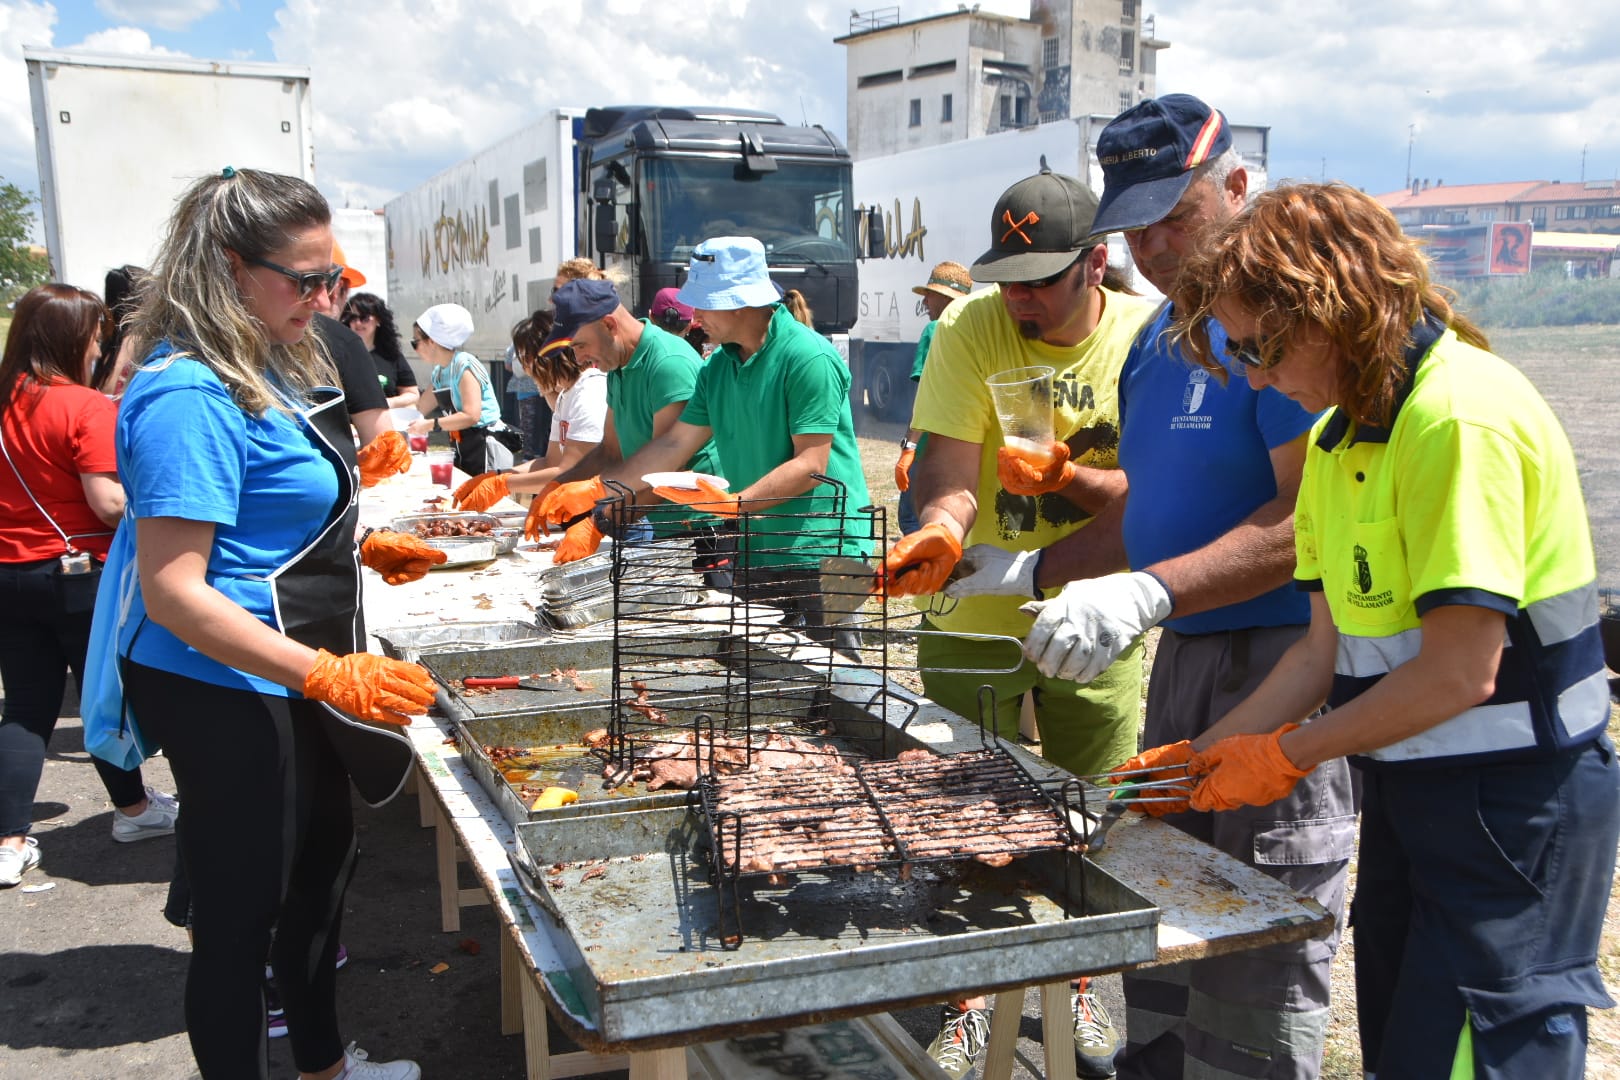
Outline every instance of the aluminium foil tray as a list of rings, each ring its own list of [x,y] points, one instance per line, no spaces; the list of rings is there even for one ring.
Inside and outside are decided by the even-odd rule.
[[[949,999],[962,993],[1025,986],[1150,961],[1155,955],[1158,909],[1087,859],[1065,861],[1060,852],[1033,855],[999,871],[972,862],[915,865],[907,881],[890,871],[793,874],[779,887],[760,884],[742,893],[743,940],[732,948],[719,938],[719,906],[701,811],[687,806],[622,811],[599,805],[584,812],[517,825],[517,841],[538,871],[533,889],[556,929],[549,934],[567,964],[567,975],[548,977],[549,992],[581,1001],[596,1030],[569,1031],[593,1051],[708,1040],[736,1033]],[[1065,873],[1083,874],[1090,911],[1064,918]],[[1079,882],[1069,880],[1068,896],[1080,896]]]

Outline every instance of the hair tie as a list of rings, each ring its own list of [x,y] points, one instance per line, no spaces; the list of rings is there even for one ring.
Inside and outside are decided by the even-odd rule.
[[[227,166],[222,170],[221,177],[227,179],[233,178],[237,172],[233,166]]]

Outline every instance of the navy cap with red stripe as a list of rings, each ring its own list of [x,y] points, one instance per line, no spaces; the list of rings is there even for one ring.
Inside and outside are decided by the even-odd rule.
[[[1101,131],[1096,150],[1105,185],[1092,228],[1098,234],[1146,227],[1164,218],[1177,204],[1190,184],[1194,170],[1231,148],[1230,128],[1222,114],[1194,96],[1172,94],[1144,101],[1117,116]]]

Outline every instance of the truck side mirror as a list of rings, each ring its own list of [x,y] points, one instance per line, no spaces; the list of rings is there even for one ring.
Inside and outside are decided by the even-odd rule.
[[[594,245],[597,252],[612,252],[618,250],[618,226],[614,207],[610,200],[597,205],[594,215]]]
[[[615,188],[613,180],[606,176],[600,176],[592,184],[592,200],[598,204],[609,205],[614,202]]]
[[[881,259],[887,256],[887,244],[883,212],[879,207],[870,207],[863,211],[864,257],[870,259]]]

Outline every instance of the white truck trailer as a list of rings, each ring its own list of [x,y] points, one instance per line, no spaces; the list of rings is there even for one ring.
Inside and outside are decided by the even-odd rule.
[[[178,196],[196,177],[230,166],[276,171],[314,181],[314,160],[308,68],[273,64],[139,57],[25,47],[37,155],[44,234],[53,279],[100,291],[106,270],[126,264],[150,265]]]
[[[853,399],[881,420],[909,419],[915,389],[909,378],[916,344],[929,316],[912,287],[923,284],[935,263],[950,259],[969,265],[990,246],[989,216],[1000,194],[1015,182],[1038,171],[1043,158],[1053,171],[1079,177],[1100,194],[1103,182],[1095,151],[1097,136],[1112,118],[1090,115],[855,162],[854,185],[857,211],[869,235],[881,229],[883,242],[869,241],[860,264],[857,320],[849,335]],[[1251,192],[1266,187],[1269,128],[1233,124],[1234,143],[1249,171]],[[1121,236],[1109,237],[1110,262],[1131,272],[1133,288],[1150,296],[1158,293],[1135,272]]]

